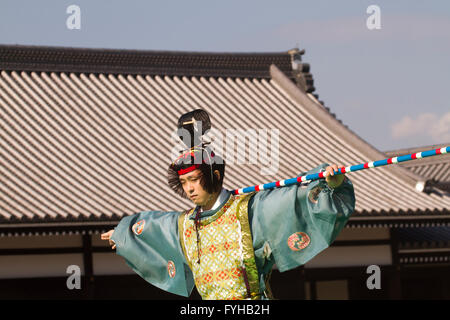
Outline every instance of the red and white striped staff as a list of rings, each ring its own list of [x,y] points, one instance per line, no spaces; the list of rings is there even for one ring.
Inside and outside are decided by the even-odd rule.
[[[335,175],[358,171],[365,169],[374,168],[387,165],[400,163],[402,162],[434,156],[441,154],[447,154],[450,150],[450,146],[440,148],[401,156],[389,158],[372,162],[367,162],[362,164],[350,166],[343,168],[341,168],[334,172]],[[323,171],[319,173],[311,174],[274,182],[238,189],[232,191],[235,195],[248,193],[250,192],[266,190],[278,187],[282,187],[304,182],[325,178]],[[415,188],[421,191],[424,189],[420,190],[420,186]]]

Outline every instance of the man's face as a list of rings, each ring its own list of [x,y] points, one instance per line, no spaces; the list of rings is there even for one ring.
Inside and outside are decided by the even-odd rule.
[[[197,169],[193,171],[179,176],[179,179],[184,191],[191,201],[197,205],[203,206],[206,205],[209,200],[211,195],[202,187],[200,182],[202,175],[201,170]]]

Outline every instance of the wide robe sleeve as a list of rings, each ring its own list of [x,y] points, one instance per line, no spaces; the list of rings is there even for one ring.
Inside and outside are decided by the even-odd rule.
[[[190,295],[194,286],[194,281],[191,271],[186,262],[180,243],[178,233],[178,218],[181,212],[145,211],[123,218],[115,229],[111,239],[116,243],[116,253],[124,258],[127,264],[139,275],[148,282],[157,287],[168,292],[186,297]]]
[[[355,199],[353,186],[347,176],[343,183],[335,189],[330,188],[324,179],[312,181],[306,186],[294,185],[257,192],[249,202],[249,217],[251,217],[251,224],[255,254],[268,251],[264,248],[268,245],[279,271],[283,272],[304,264],[329,246],[335,239],[344,227],[354,210],[355,204]],[[324,164],[306,173],[299,175],[310,174],[324,171],[328,164]]]

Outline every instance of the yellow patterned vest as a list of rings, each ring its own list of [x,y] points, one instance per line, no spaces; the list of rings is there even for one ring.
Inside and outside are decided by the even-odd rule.
[[[193,274],[197,289],[203,300],[209,300],[260,299],[258,273],[255,262],[251,233],[248,218],[248,203],[253,193],[243,195],[231,196],[224,206],[211,216],[200,220],[196,230],[195,221],[191,218],[195,213],[193,208],[180,215],[179,222],[179,231],[181,246]],[[197,240],[197,230],[200,236]]]

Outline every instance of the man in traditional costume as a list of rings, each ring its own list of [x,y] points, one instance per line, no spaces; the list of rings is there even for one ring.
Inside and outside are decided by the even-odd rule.
[[[194,147],[186,149],[170,166],[168,172],[168,184],[177,194],[192,201],[196,206],[183,212],[145,211],[123,218],[116,228],[102,235],[102,239],[109,241],[116,253],[122,256],[133,270],[148,282],[165,291],[188,297],[195,285],[202,299],[272,299],[268,281],[275,263],[280,273],[305,264],[332,243],[343,228],[354,210],[355,200],[352,183],[343,175],[332,175],[339,166],[323,164],[302,175],[326,171],[326,179],[315,180],[307,185],[294,185],[240,195],[235,195],[222,187],[226,163],[199,139],[192,139]],[[195,134],[197,122],[201,120],[204,125],[202,133],[211,127],[206,111],[199,109],[181,116],[178,127]]]

